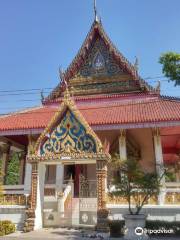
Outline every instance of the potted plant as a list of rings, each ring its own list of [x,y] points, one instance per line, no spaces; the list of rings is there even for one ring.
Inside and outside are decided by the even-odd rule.
[[[148,239],[143,232],[143,228],[145,227],[146,217],[144,214],[140,214],[143,207],[152,196],[158,195],[161,185],[161,181],[165,173],[161,177],[155,172],[144,172],[141,168],[139,163],[135,157],[131,157],[127,160],[121,161],[116,154],[112,159],[113,166],[118,169],[120,174],[114,178],[113,183],[113,187],[111,187],[109,193],[111,197],[122,196],[127,201],[128,205],[129,214],[124,215],[125,223],[126,229],[127,227],[127,232],[124,239],[130,239],[137,240],[141,235],[141,239]]]

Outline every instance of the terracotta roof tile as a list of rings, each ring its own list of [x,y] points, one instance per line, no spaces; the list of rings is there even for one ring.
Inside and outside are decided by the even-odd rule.
[[[180,121],[180,101],[176,100],[172,100],[159,98],[154,99],[153,99],[135,100],[123,101],[123,100],[111,102],[101,102],[89,104],[81,105],[76,104],[90,125],[98,125],[121,124],[152,123],[170,121]],[[42,128],[46,127],[48,123],[54,114],[57,110],[57,106],[43,106],[37,109],[5,116],[0,118],[0,131],[11,130],[36,129]]]

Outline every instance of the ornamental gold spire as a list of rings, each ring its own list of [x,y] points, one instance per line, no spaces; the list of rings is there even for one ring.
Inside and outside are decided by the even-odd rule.
[[[97,4],[96,0],[94,0],[94,11],[95,21],[98,22],[99,21],[97,13]]]

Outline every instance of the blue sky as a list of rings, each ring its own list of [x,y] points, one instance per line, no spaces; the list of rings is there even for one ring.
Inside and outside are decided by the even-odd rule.
[[[0,91],[5,90],[51,88],[57,85],[59,81],[58,76],[58,70],[59,66],[65,69],[76,54],[90,28],[94,17],[93,8],[93,0],[0,0]],[[103,24],[106,31],[114,43],[130,62],[134,62],[136,56],[138,56],[140,63],[140,73],[143,78],[162,76],[161,65],[157,62],[160,54],[167,51],[173,51],[180,52],[180,0],[124,0],[97,0],[98,11],[102,19]],[[21,92],[12,93],[0,92],[0,113],[7,112],[31,106],[38,105],[40,101],[40,90],[25,92],[24,96]],[[180,87],[173,87],[173,83],[168,83],[164,77],[162,77],[162,94],[176,96],[180,96]],[[149,83],[156,84],[157,78],[147,80]],[[44,92],[49,93],[48,89]]]

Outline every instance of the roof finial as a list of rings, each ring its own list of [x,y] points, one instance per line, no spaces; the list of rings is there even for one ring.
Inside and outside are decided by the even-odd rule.
[[[70,93],[68,87],[69,89],[68,84],[65,78],[65,74],[61,67],[59,67],[59,76],[60,80],[62,83],[64,87],[64,99],[68,100],[70,97]]]
[[[60,81],[64,84],[67,89],[68,87],[68,86],[67,82],[65,78],[65,73],[61,67],[59,67],[59,75]]]
[[[156,87],[155,88],[157,92],[160,92],[161,88],[161,83],[162,82],[158,81]]]
[[[135,61],[134,66],[137,72],[138,72],[139,68],[139,60],[137,56],[135,56]]]
[[[96,0],[94,0],[94,7],[95,21],[98,22],[99,20],[97,14],[97,4]]]
[[[45,98],[44,97],[44,93],[43,88],[40,93],[41,95],[41,102],[43,102]]]
[[[64,72],[61,66],[59,68],[59,75],[60,81],[63,81],[64,79]]]

